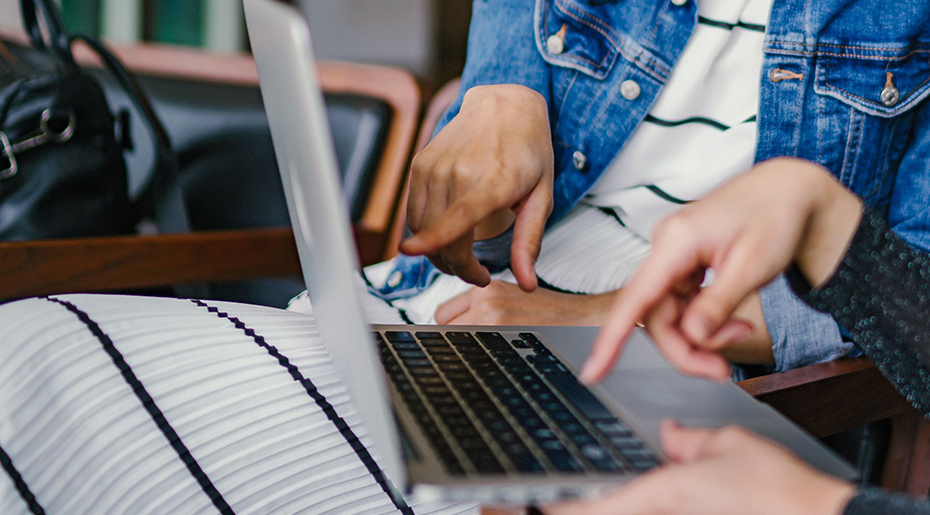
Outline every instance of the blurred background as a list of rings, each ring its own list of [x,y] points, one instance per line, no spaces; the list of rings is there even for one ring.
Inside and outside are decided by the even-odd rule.
[[[308,14],[317,54],[322,58],[391,65],[405,68],[419,77],[427,93],[460,74],[464,61],[472,0],[288,0],[298,5]],[[247,52],[248,48],[241,3],[237,0],[60,0],[69,30],[101,37],[115,43],[153,42],[206,48],[222,52]],[[19,0],[0,0],[0,29],[20,28]]]

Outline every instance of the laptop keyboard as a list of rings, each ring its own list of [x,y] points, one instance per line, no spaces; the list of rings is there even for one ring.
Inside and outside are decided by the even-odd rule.
[[[531,333],[520,333],[519,338],[509,342],[498,332],[428,331],[417,332],[388,331],[374,334],[386,372],[446,469],[452,475],[483,474],[539,474],[547,472],[574,473],[644,471],[657,466],[657,459],[626,426],[620,421]]]

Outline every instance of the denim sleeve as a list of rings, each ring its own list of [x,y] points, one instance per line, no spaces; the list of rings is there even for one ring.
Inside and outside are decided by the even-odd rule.
[[[459,112],[465,92],[473,86],[496,84],[519,84],[533,89],[543,95],[549,105],[549,93],[550,71],[548,66],[538,51],[535,43],[534,26],[534,3],[523,0],[475,0],[473,4],[471,25],[469,31],[466,63],[462,73],[460,90],[457,98],[439,121],[433,135],[439,132]]]
[[[853,343],[843,339],[840,328],[830,315],[814,310],[796,296],[783,276],[779,276],[775,281],[759,291],[765,323],[773,342],[773,352],[776,364],[775,371],[779,372],[811,364],[823,362],[855,354],[859,352]]]
[[[927,203],[930,198],[930,102],[925,101],[917,110],[912,138],[895,177],[887,217],[892,230],[913,247],[930,253],[930,210]]]

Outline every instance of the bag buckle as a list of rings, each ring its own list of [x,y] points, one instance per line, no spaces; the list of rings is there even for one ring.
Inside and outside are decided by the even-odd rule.
[[[18,173],[18,165],[15,155],[50,143],[58,144],[68,142],[74,134],[76,126],[76,115],[68,110],[64,126],[56,122],[55,126],[52,125],[53,117],[51,109],[46,109],[41,114],[39,130],[26,137],[22,140],[11,144],[6,134],[0,131],[1,158],[7,159],[8,167],[0,171],[0,180],[11,178]]]
[[[5,166],[0,172],[0,180],[5,180],[11,178],[17,174],[18,170],[18,164],[16,160],[14,151],[9,139],[5,132],[0,131],[0,146],[2,146],[0,159],[5,158],[8,162],[4,165],[0,165],[1,166]]]

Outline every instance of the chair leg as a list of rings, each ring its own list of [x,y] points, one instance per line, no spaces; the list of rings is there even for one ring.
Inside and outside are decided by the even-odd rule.
[[[893,417],[889,446],[882,474],[882,486],[890,491],[902,492],[925,499],[930,491],[930,422],[914,409]]]
[[[910,464],[906,487],[906,492],[913,496],[921,498],[927,498],[930,493],[930,420],[921,416],[917,424],[914,444],[910,460]]]

